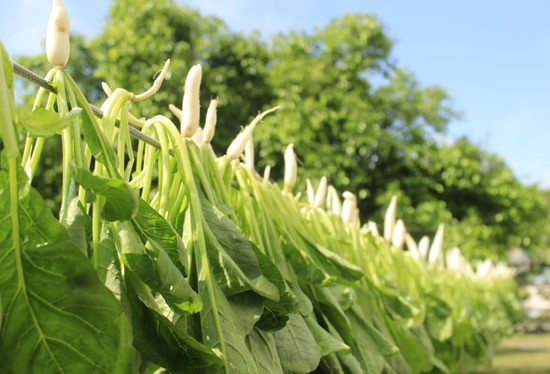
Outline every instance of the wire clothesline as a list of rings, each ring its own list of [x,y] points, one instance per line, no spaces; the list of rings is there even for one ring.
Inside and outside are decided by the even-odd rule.
[[[40,76],[35,73],[27,68],[17,63],[12,61],[12,64],[14,73],[27,80],[41,87],[54,94],[57,94],[57,90],[48,82]],[[161,148],[160,143],[144,134],[140,131],[133,127],[130,126],[128,127],[130,135],[150,145],[159,149]],[[100,109],[88,103],[90,106],[94,114],[99,118],[103,118],[104,114]],[[115,124],[118,127],[120,124],[118,119]]]

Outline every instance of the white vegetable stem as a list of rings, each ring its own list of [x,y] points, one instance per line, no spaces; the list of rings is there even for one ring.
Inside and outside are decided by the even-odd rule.
[[[393,232],[392,237],[392,245],[398,249],[402,249],[405,241],[406,230],[404,222],[400,219],[396,222]]]
[[[372,235],[372,236],[376,238],[380,238],[381,237],[379,233],[378,228],[376,223],[372,221],[368,221],[366,225],[367,225],[368,230]]]
[[[418,249],[417,244],[414,239],[411,235],[407,233],[405,237],[405,242],[407,246],[407,248],[411,255],[414,259],[419,260],[420,258],[419,252]]]
[[[429,251],[428,260],[428,264],[440,265],[442,261],[442,248],[444,232],[444,224],[440,224],[435,235],[431,246]]]
[[[391,243],[396,217],[396,211],[397,197],[394,195],[391,200],[386,212],[385,216],[384,225],[384,238],[386,242]]]
[[[255,172],[255,162],[254,149],[254,145],[253,136],[251,135],[248,140],[245,146],[245,164],[247,168],[251,171]]]
[[[247,142],[252,136],[254,130],[257,124],[268,114],[280,108],[280,106],[277,106],[261,113],[247,126],[237,135],[228,148],[226,153],[228,157],[234,160],[239,158],[243,152]]]
[[[203,143],[210,144],[211,140],[212,140],[215,133],[216,124],[217,120],[217,111],[216,113],[217,107],[218,99],[213,99],[211,101],[206,114],[205,124],[203,134]]]
[[[47,58],[50,64],[55,67],[63,68],[66,66],[69,59],[70,51],[70,43],[69,39],[70,23],[69,16],[65,8],[60,0],[53,0],[46,37],[46,52]]]
[[[271,165],[270,167],[269,165],[265,167],[264,172],[263,179],[263,183],[267,184],[268,182],[269,184],[270,177]]]
[[[430,242],[430,240],[428,236],[423,236],[419,242],[418,245],[418,251],[420,258],[422,261],[426,261],[427,259]]]
[[[297,174],[297,162],[296,155],[294,151],[293,145],[292,143],[287,146],[284,155],[285,168],[284,175],[284,192],[290,193],[296,182]]]
[[[314,198],[313,205],[314,208],[320,208],[325,200],[327,192],[327,180],[326,176],[323,176],[320,181],[317,191]]]
[[[330,205],[330,208],[333,214],[337,216],[341,216],[342,205],[340,199],[336,190],[333,186],[329,186],[328,189],[328,194],[327,201],[328,201],[330,196],[330,204],[328,204],[327,202],[327,207]]]
[[[192,66],[185,81],[184,93],[182,107],[181,130],[181,135],[186,138],[189,138],[193,136],[199,127],[200,115],[200,87],[202,76],[202,68],[200,64]]]
[[[137,102],[142,101],[150,97],[156,93],[160,88],[164,80],[169,68],[170,64],[170,58],[165,63],[163,68],[158,76],[153,83],[153,85],[146,91],[140,94],[133,96],[132,101]],[[200,80],[199,83],[200,85]]]
[[[351,225],[355,223],[357,215],[357,203],[356,196],[352,193],[348,191],[343,192],[344,201],[342,207],[341,215],[342,223]]]

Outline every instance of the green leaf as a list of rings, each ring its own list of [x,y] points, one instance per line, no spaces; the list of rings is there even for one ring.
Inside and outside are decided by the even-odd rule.
[[[351,263],[344,258],[331,251],[300,233],[299,233],[304,243],[308,246],[310,255],[317,258],[318,260],[331,275],[336,276],[342,279],[351,280],[358,280],[362,278],[364,274],[363,269]]]
[[[202,309],[202,303],[196,292],[191,288],[188,282],[174,264],[164,249],[159,245],[152,241],[147,241],[147,248],[138,236],[131,225],[126,222],[120,222],[117,226],[117,230],[122,260],[129,270],[133,272],[141,281],[150,287],[153,291],[158,292],[163,295],[166,300],[177,308],[181,313],[196,313]]]
[[[3,319],[0,334],[0,372],[25,373],[35,372],[46,373],[94,372],[123,373],[128,364],[125,358],[133,356],[126,340],[125,326],[120,305],[110,292],[102,285],[89,261],[68,237],[63,227],[45,207],[45,203],[38,194],[24,182],[19,184],[19,201],[17,209],[21,226],[20,246],[16,246],[12,236],[11,215],[8,193],[8,178],[5,171],[0,171],[0,276],[1,302]]]
[[[149,240],[153,241],[164,248],[164,249],[178,269],[185,275],[188,271],[188,254],[184,244],[180,236],[173,226],[167,221],[156,211],[147,204],[143,199],[139,198],[139,205],[137,214],[134,218],[134,222],[140,234]]]
[[[66,219],[65,220],[66,229],[70,238],[77,247],[81,249],[82,253],[86,256],[88,256],[88,232],[91,232],[91,217],[86,214],[82,205],[77,197],[75,197],[70,201]]]
[[[440,341],[444,341],[450,338],[453,334],[453,324],[452,311],[451,307],[440,298],[433,295],[426,295],[426,300],[429,313],[427,314],[425,324],[430,336]]]
[[[14,125],[14,121],[16,117],[15,105],[13,93],[13,76],[12,65],[8,55],[2,43],[0,41],[0,138],[3,141],[5,150],[4,152],[7,157],[12,158],[17,157],[19,153],[16,132]]]
[[[304,318],[307,325],[310,331],[314,337],[316,342],[319,346],[321,350],[321,356],[325,356],[336,352],[349,353],[352,349],[342,341],[339,337],[331,335],[329,332],[322,328],[312,315],[308,315],[308,316]]]
[[[2,60],[4,72],[5,80],[8,91],[13,92],[14,73],[13,72],[12,63],[6,50],[2,42],[0,40],[0,53]]]
[[[36,107],[27,118],[22,119],[23,124],[31,136],[38,137],[47,137],[58,133],[79,118],[82,108],[74,108],[68,113],[60,114],[52,110],[48,110],[41,107]]]
[[[71,163],[74,178],[81,186],[90,191],[105,198],[105,203],[101,212],[102,217],[108,221],[125,221],[135,216],[138,210],[138,199],[136,193],[127,183],[122,180],[93,175],[90,171],[82,168],[78,168]]]
[[[109,176],[113,178],[120,177],[116,167],[116,159],[114,151],[111,148],[105,137],[104,133],[100,131],[98,122],[85,96],[83,95],[78,86],[71,76],[65,71],[64,77],[68,83],[67,89],[72,89],[79,107],[83,109],[81,117],[81,123],[85,141],[95,159],[107,167],[106,168]]]
[[[253,329],[251,333],[247,337],[247,342],[258,367],[260,373],[279,374],[283,374],[283,370],[281,364],[277,351],[275,340],[272,334],[257,329]]]
[[[218,209],[209,203],[205,198],[201,200],[205,222],[204,228],[206,244],[209,249],[207,253],[214,276],[226,294],[230,295],[251,290],[268,299],[278,302],[280,299],[279,290],[264,273],[252,244],[242,233],[237,225]],[[272,275],[275,269],[270,268]]]
[[[267,299],[264,300],[264,309],[260,319],[255,325],[264,330],[273,331],[284,327],[288,320],[288,315],[297,310],[297,301],[290,289],[277,268],[269,258],[259,251],[259,249],[252,243],[251,243],[254,250],[259,261],[262,271],[277,288],[280,296],[278,301]]]
[[[323,315],[336,329],[346,344],[351,345],[353,344],[353,338],[352,329],[348,318],[342,309],[339,302],[333,295],[330,288],[320,287],[315,287],[313,290],[313,299],[314,299],[319,311],[321,311]]]
[[[317,368],[321,359],[321,349],[316,342],[315,339],[301,315],[292,313],[289,317],[289,321],[284,328],[273,333],[276,343],[277,349],[283,369],[296,373],[307,373],[311,372]]]
[[[144,284],[134,275],[130,274],[125,279],[125,289],[131,311],[134,336],[134,343],[145,359],[163,367],[175,373],[188,373],[190,368],[200,368],[212,366],[219,366],[223,363],[221,359],[213,350],[197,341],[185,328],[185,322],[184,317],[174,313],[162,298],[155,297],[149,287]]]
[[[230,303],[215,280],[211,282],[211,293],[208,289],[208,280],[204,279],[208,270],[203,267],[210,266],[202,262],[201,258],[197,255],[198,281],[198,291],[204,305],[200,315],[200,324],[204,344],[212,348],[215,352],[219,352],[224,355],[225,368],[219,372],[232,373],[260,373],[253,355],[247,345],[245,339],[246,335],[250,332],[250,328],[260,315],[254,315],[254,309],[242,307],[237,303]]]

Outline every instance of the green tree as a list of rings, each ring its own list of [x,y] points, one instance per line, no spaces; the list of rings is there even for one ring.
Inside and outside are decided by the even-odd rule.
[[[439,222],[447,223],[447,244],[459,246],[473,258],[492,254],[502,256],[510,246],[519,245],[532,250],[546,246],[548,241],[546,216],[550,210],[548,201],[538,187],[522,185],[503,161],[465,139],[442,145],[448,124],[461,116],[452,106],[449,94],[439,86],[422,86],[413,73],[402,68],[392,55],[393,42],[376,16],[356,14],[346,15],[311,33],[299,32],[279,34],[268,44],[256,33],[246,36],[233,32],[218,18],[204,15],[171,0],[113,0],[110,14],[101,34],[89,40],[81,36],[73,36],[70,70],[92,102],[98,104],[105,98],[99,83],[105,80],[112,88],[123,87],[136,93],[148,88],[166,59],[171,58],[170,73],[159,92],[151,100],[133,105],[133,114],[145,117],[168,113],[167,104],[180,105],[186,73],[193,64],[200,63],[204,66],[201,97],[203,115],[210,98],[219,97],[217,132],[213,147],[221,154],[242,125],[246,125],[258,111],[282,104],[283,109],[267,117],[255,131],[260,168],[275,164],[272,175],[276,179],[282,176],[282,153],[287,143],[293,143],[303,166],[300,170],[301,188],[306,177],[317,181],[324,174],[339,191],[357,191],[362,217],[381,222],[385,208],[392,194],[400,195],[399,213],[408,224],[408,231],[418,238],[423,234],[433,235]],[[43,191],[56,195],[56,172],[50,169],[33,182]],[[41,73],[46,73],[45,57],[21,58],[22,63]],[[57,143],[50,141],[45,163],[55,164]]]

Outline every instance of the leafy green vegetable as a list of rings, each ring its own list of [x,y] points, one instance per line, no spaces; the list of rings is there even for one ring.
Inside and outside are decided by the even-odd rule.
[[[28,372],[118,372],[127,365],[123,361],[125,357],[132,356],[131,349],[125,342],[124,324],[120,305],[113,296],[99,281],[95,271],[80,249],[76,248],[64,229],[53,217],[36,191],[29,186],[22,177],[23,173],[19,170],[18,196],[17,207],[10,206],[8,174],[3,169],[0,173],[0,216],[4,218],[0,230],[0,284],[3,321],[0,333],[0,371],[21,373]],[[19,215],[21,227],[21,237],[12,237],[12,226],[9,219],[15,212]]]
[[[94,175],[89,171],[82,168],[78,168],[73,165],[73,174],[74,178],[80,185],[94,193],[105,198],[105,201],[101,211],[102,217],[108,221],[123,221],[128,220],[136,215],[138,210],[138,199],[133,189],[123,180],[115,179]]]
[[[283,329],[273,332],[275,339],[277,349],[283,369],[297,373],[308,373],[314,370],[319,364],[321,357],[321,350],[314,337],[301,315],[293,313],[289,315],[289,320],[287,324]]]
[[[167,301],[174,305],[183,313],[195,313],[201,310],[203,304],[197,294],[190,286],[188,282],[177,268],[163,248],[159,245],[152,241],[148,241],[148,245],[143,244],[132,226],[126,222],[121,222],[115,226],[118,238],[119,249],[123,262],[141,281],[149,286],[153,290],[163,295]]]
[[[22,120],[24,125],[32,137],[45,137],[53,135],[59,132],[73,123],[73,121],[78,120],[81,113],[82,109],[78,108],[74,108],[68,113],[64,114],[60,114],[52,110],[48,110],[42,107],[38,107],[31,112],[30,116]]]

